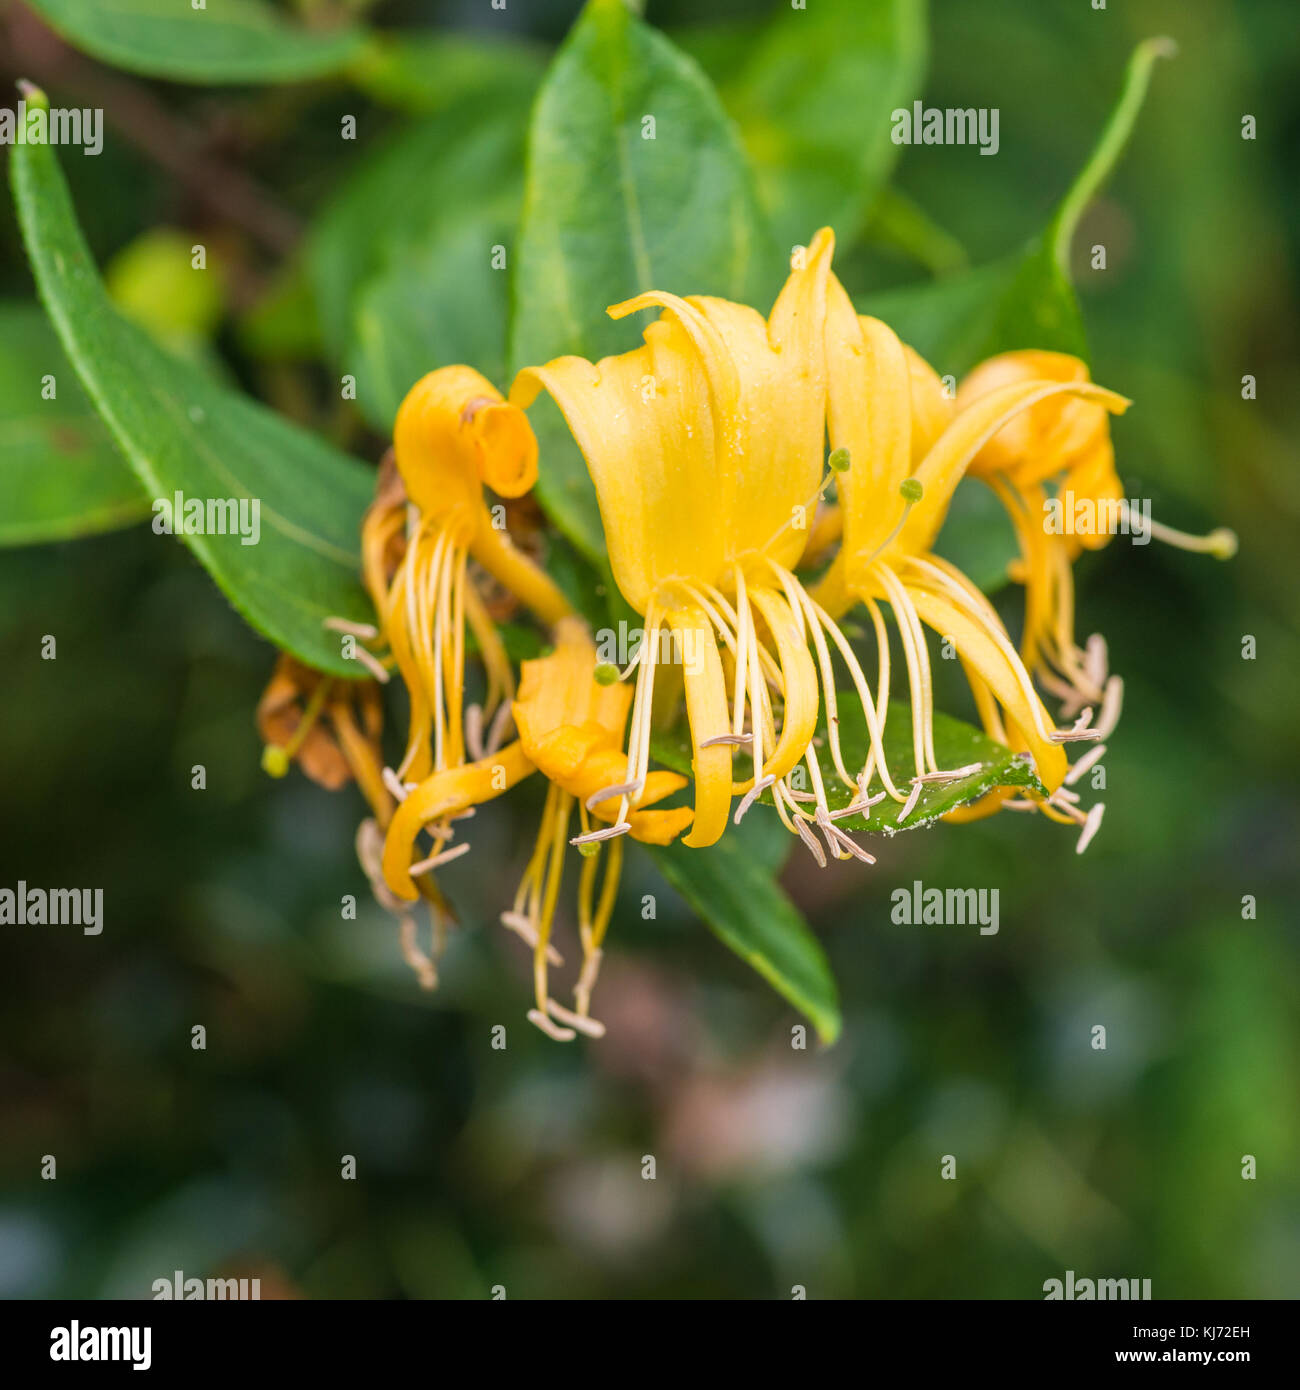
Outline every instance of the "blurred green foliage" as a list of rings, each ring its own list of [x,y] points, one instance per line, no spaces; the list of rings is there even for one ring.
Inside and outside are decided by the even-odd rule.
[[[1062,1272],[1151,1278],[1156,1297],[1294,1296],[1300,1289],[1297,875],[1300,631],[1297,307],[1300,41],[1289,0],[1142,0],[1109,8],[933,0],[925,103],[1001,109],[999,156],[939,145],[902,150],[892,192],[922,220],[862,212],[864,235],[841,259],[846,284],[867,297],[925,278],[936,229],[961,241],[973,266],[999,260],[1039,235],[1106,117],[1133,44],[1168,33],[1181,53],[1161,68],[1124,163],[1077,233],[1075,274],[1096,377],[1137,402],[1114,432],[1124,482],[1174,526],[1234,525],[1243,547],[1231,565],[1118,541],[1078,566],[1080,628],[1103,631],[1127,687],[1125,717],[1107,755],[1107,821],[1085,859],[1057,826],[1014,815],[873,843],[875,868],[790,862],[783,887],[812,919],[830,956],[845,1023],[834,1049],[791,1049],[795,1018],[709,937],[642,857],[626,875],[600,988],[605,1041],[557,1048],[523,1022],[528,960],[494,918],[530,847],[537,789],[478,814],[474,866],[446,876],[464,916],[434,996],[419,995],[378,908],[341,921],[340,897],[361,891],[351,846],[359,799],[261,775],[251,713],[272,660],[184,551],[144,529],[0,554],[0,633],[5,679],[0,881],[104,886],[104,935],[7,926],[0,1056],[0,1295],[142,1295],[164,1274],[256,1273],[307,1296],[514,1297],[816,1296],[1034,1298]],[[383,438],[333,400],[298,268],[257,217],[236,221],[122,139],[96,159],[64,158],[77,207],[99,263],[163,225],[222,237],[230,305],[214,341],[243,387],[357,452],[376,456]],[[212,91],[132,82],[305,226],[432,118],[409,69],[381,92],[371,69],[324,83]],[[697,5],[651,3],[649,17],[690,51],[745,73],[777,6],[713,5],[696,44]],[[1000,932],[893,924],[889,893],[911,883],[1001,889]],[[65,101],[91,102],[102,72],[30,43],[0,51]],[[733,110],[752,155],[784,117],[761,99],[788,89],[759,73]],[[541,45],[561,38],[577,6],[512,4],[502,20]],[[0,292],[30,300],[31,283],[8,210],[0,211]],[[374,9],[380,21],[448,24],[460,7],[410,0]],[[418,241],[362,268],[376,299]],[[338,157],[338,120],[360,113],[356,156]],[[341,1155],[357,1155],[358,1180],[340,1180]],[[209,768],[207,791],[189,789],[193,764]],[[1108,246],[1107,270],[1090,269],[1092,244]],[[58,1157],[58,1179],[40,1180],[43,1154]],[[957,1180],[939,1179],[942,1155],[957,1156]],[[1258,400],[1241,400],[1242,375],[1258,378]],[[968,715],[955,684],[941,706]]]

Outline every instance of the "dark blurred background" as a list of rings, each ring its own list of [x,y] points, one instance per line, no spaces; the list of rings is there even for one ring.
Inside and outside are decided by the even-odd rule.
[[[1000,155],[944,147],[904,150],[896,182],[981,263],[1039,231],[1104,121],[1134,41],[1165,32],[1181,54],[1159,68],[1128,155],[1077,239],[1110,247],[1109,271],[1078,276],[1096,378],[1136,399],[1115,437],[1129,496],[1151,497],[1156,517],[1191,530],[1231,524],[1243,543],[1231,564],[1119,541],[1078,566],[1080,632],[1103,631],[1128,688],[1123,722],[1109,746],[1106,822],[1083,859],[1066,830],[1019,815],[883,841],[874,870],[792,860],[784,881],[825,941],[843,997],[844,1036],[831,1050],[791,1050],[792,1012],[702,927],[638,856],[629,863],[597,1004],[611,1034],[599,1045],[554,1046],[527,1025],[528,960],[494,919],[532,844],[535,788],[479,813],[474,857],[445,876],[464,917],[432,997],[419,992],[377,907],[341,921],[340,897],[364,890],[351,848],[360,799],[262,775],[252,712],[273,661],[183,549],[141,527],[80,542],[1,551],[0,883],[102,885],[105,931],[4,927],[0,1052],[0,1295],[145,1295],[159,1276],[260,1274],[265,1296],[515,1297],[790,1297],[1037,1297],[1052,1276],[1150,1277],[1155,1297],[1294,1297],[1300,1290],[1300,990],[1296,973],[1300,628],[1297,309],[1300,41],[1292,0],[1055,4],[934,0],[926,104],[1001,108]],[[305,218],[344,171],[321,130],[350,102],[329,88],[196,92],[114,76],[225,132],[229,148]],[[99,160],[65,160],[82,220],[102,264],[153,225],[198,226],[206,215],[145,157],[112,138]],[[251,352],[246,327],[257,284],[231,231],[229,291],[216,341],[247,386],[289,410],[319,389],[310,372]],[[889,892],[913,882],[1001,889],[1001,930],[892,924]],[[486,5],[403,2],[378,9],[387,23],[474,25]],[[576,4],[511,3],[509,17],[549,43],[564,32]],[[31,296],[11,209],[0,210],[4,295]],[[865,288],[924,273],[881,247],[857,262]],[[678,36],[704,7],[651,2],[649,18]],[[353,448],[378,452],[359,424],[339,421]],[[640,920],[643,892],[660,895],[658,920]],[[764,8],[710,5],[710,22]],[[207,790],[190,790],[192,764],[208,767]],[[1244,373],[1258,377],[1258,400],[1240,400]],[[1258,118],[1258,140],[1240,139],[1242,115]],[[957,1180],[939,1179],[944,1154],[957,1156]]]

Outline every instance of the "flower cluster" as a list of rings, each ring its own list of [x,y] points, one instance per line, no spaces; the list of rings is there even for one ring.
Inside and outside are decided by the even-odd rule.
[[[434,963],[417,945],[409,905],[425,897],[441,925],[449,913],[433,873],[470,849],[462,821],[536,772],[549,784],[534,849],[504,923],[532,948],[536,999],[528,1018],[556,1040],[604,1031],[589,1009],[621,866],[623,837],[706,850],[762,798],[818,861],[873,858],[841,823],[890,798],[904,821],[926,785],[967,778],[980,767],[939,765],[927,627],[956,649],[986,733],[1033,766],[1034,788],[998,788],[948,814],[959,821],[1015,807],[1080,827],[1080,852],[1095,834],[1103,807],[1083,808],[1073,788],[1119,720],[1122,689],[1099,634],[1076,643],[1071,565],[1107,536],[1046,529],[1042,503],[1061,488],[1088,499],[1122,501],[1108,422],[1130,403],[1092,381],[1080,360],[1037,350],[1009,353],[979,365],[954,391],[880,320],[859,315],[832,270],[833,235],[825,229],[798,252],[770,315],[721,299],[648,292],[608,309],[612,318],[658,309],[639,346],[596,363],[571,355],[520,371],[507,397],[469,366],[439,368],[414,386],[397,415],[392,452],[363,525],[363,576],[377,611],[374,627],[341,624],[379,681],[397,672],[408,694],[409,724],[401,761],[383,766],[374,698],[286,667],[263,702],[270,771],[296,756],[322,781],[353,772],[373,808],[357,847],[378,897],[401,917],[406,955],[429,984]],[[597,495],[612,579],[643,625],[643,639],[625,670],[601,662],[591,630],[546,569],[523,507],[538,475],[538,446],[526,412],[542,391],[554,398],[584,456]],[[934,549],[957,485],[969,474],[986,482],[1004,503],[1017,533],[1026,612],[1018,645],[981,589]],[[579,849],[578,918],[582,957],[571,1009],[552,997],[549,970],[561,961],[551,935],[568,847]],[[652,729],[684,703],[692,750],[691,777],[651,766]],[[524,609],[548,635],[544,655],[512,665],[500,618]],[[893,686],[904,686],[911,711],[909,775],[885,758]],[[849,761],[839,731],[847,690],[868,730],[865,761]],[[1202,544],[1161,527],[1162,537],[1228,553],[1224,532]],[[469,661],[482,667],[482,700],[466,700]],[[664,661],[665,637],[693,654],[689,663]],[[337,733],[337,747],[312,722],[322,711]],[[1062,701],[1058,722],[1038,691]]]

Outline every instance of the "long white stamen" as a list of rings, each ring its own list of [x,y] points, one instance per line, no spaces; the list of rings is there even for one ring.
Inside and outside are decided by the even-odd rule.
[[[826,713],[833,762],[838,774],[846,785],[852,786],[856,783],[845,767],[840,745],[838,707],[833,668],[819,611],[803,587],[788,571],[769,559],[767,564],[777,576],[791,608],[799,618],[800,634],[806,640],[807,630],[811,627],[814,648],[817,658]]]
[[[1057,732],[1046,723],[1040,700],[1034,690],[1032,681],[1020,658],[986,599],[981,606],[948,571],[947,562],[909,557],[909,563],[931,576],[957,599],[958,603],[979,619],[986,632],[1006,659],[1031,710],[1037,731],[1044,740],[1056,741],[1051,737]]]
[[[1075,742],[1095,742],[1103,736],[1098,730],[1089,728],[1081,729],[1058,730],[1049,735],[1049,741],[1056,744],[1065,744]]]
[[[436,989],[438,982],[437,970],[431,958],[419,947],[416,920],[407,913],[400,917],[399,928],[399,944],[404,960],[416,975],[420,987],[429,991]]]
[[[918,774],[934,769],[935,761],[930,750],[930,720],[932,716],[932,695],[929,683],[928,655],[923,634],[918,646],[915,609],[907,596],[905,586],[888,565],[875,565],[872,571],[881,584],[894,613],[908,669],[913,719],[913,750],[915,769]]]
[[[807,827],[804,819],[800,817],[795,817],[794,824],[798,834],[813,855],[819,866],[824,869],[827,865],[826,856],[820,844]]]
[[[894,785],[885,760],[883,744],[883,711],[879,705],[873,705],[868,682],[855,653],[844,634],[825,610],[808,596],[809,605],[819,624],[831,637],[850,672],[867,724],[871,750],[865,767],[856,779],[849,779],[849,784],[861,788],[864,776],[869,782],[874,764],[878,757],[887,793],[902,801],[904,795]],[[877,623],[878,646],[882,642],[880,661],[882,683],[887,687],[889,665],[887,640],[878,606],[869,601],[869,608],[874,610],[874,619]]]
[[[410,782],[404,782],[392,768],[385,766],[381,773],[381,779],[385,786],[398,802],[404,801],[410,793],[418,784]]]
[[[855,842],[849,835],[833,823],[833,815],[823,807],[819,807],[816,816],[817,822],[833,851],[838,854],[837,846],[867,864],[876,864],[876,859]]]
[[[1095,836],[1100,826],[1105,807],[1103,803],[1097,803],[1089,811],[1076,846],[1076,854],[1083,854]]]
[[[737,636],[735,652],[735,682],[733,698],[733,736],[738,737],[742,736],[744,728],[745,693],[748,685],[749,628],[752,623],[752,615],[749,607],[743,568],[738,564],[735,568],[737,592]],[[761,770],[755,763],[755,776]],[[750,734],[749,741],[752,747],[754,737]]]
[[[625,783],[631,786],[644,784],[648,771],[654,682],[661,624],[654,601],[647,605],[643,640],[638,655],[641,659],[635,690],[629,735]],[[572,844],[594,843],[631,830],[626,820],[630,798],[625,794],[620,797],[615,825],[608,831],[591,832],[574,838]]]
[[[644,779],[612,785],[599,790],[591,794],[585,801],[585,806],[588,811],[594,811],[602,802],[616,797],[620,798],[624,797],[633,798],[639,795],[644,786]]]
[[[382,684],[387,684],[391,679],[390,673],[377,658],[362,646],[358,645],[353,647],[353,659],[359,661],[376,680]]]
[[[470,843],[465,843],[448,850],[443,851],[411,865],[409,872],[413,878],[461,857],[472,849]]]
[[[601,948],[594,948],[586,958],[583,963],[579,979],[575,987],[575,995],[581,1000],[589,998],[597,979],[603,955]]]
[[[527,1018],[545,1034],[556,1041],[573,1041],[577,1034],[571,1028],[563,1028],[552,1021],[550,1017],[535,1007],[528,1011]]]
[[[485,744],[484,755],[490,757],[500,749],[513,722],[514,715],[513,704],[507,699],[502,704],[495,715],[489,727]]]
[[[485,755],[483,740],[483,709],[477,702],[471,704],[465,709],[464,724],[464,735],[467,751],[471,760],[477,762],[482,760]]]
[[[739,824],[745,814],[764,791],[773,786],[776,780],[773,775],[765,775],[757,780],[751,789],[745,793],[738,805],[733,817],[733,824]]]
[[[500,913],[499,918],[502,925],[516,934],[532,949],[536,949],[539,942],[538,933],[531,919],[518,911],[509,911]],[[548,942],[546,949],[547,960],[555,966],[563,966],[563,958],[553,944]]]
[[[922,774],[911,779],[913,783],[930,783],[941,784],[957,780],[981,771],[985,765],[981,761],[950,770],[940,770]]]
[[[605,828],[581,834],[570,839],[569,843],[576,846],[591,843],[597,843],[629,833],[631,829],[631,824],[625,821],[621,821]]]
[[[593,1038],[600,1038],[605,1036],[606,1029],[603,1023],[588,1016],[568,1010],[553,999],[548,997],[546,1003],[549,1014],[562,1023],[571,1025],[575,1029]]]
[[[828,850],[839,859],[845,857],[835,837],[840,834],[830,822],[829,811],[819,764],[813,751],[810,747],[806,752],[804,758],[812,780],[817,810],[814,817],[815,822],[822,831]]]
[[[882,791],[875,796],[857,800],[846,806],[830,813],[831,819],[840,819],[857,814],[861,814],[888,798],[888,792]]]
[[[745,667],[751,718],[752,746],[752,765],[756,791],[765,775],[765,740],[769,730],[770,708],[760,666],[757,633],[746,590],[743,594],[738,590],[738,632],[743,626],[748,653]],[[774,742],[776,737],[774,719],[770,725]]]
[[[909,795],[895,821],[896,826],[900,824],[912,813],[921,794],[924,785],[917,779],[913,784]]]
[[[1079,797],[1075,794],[1062,787],[1058,787],[1053,793],[1046,798],[1046,804],[1052,807],[1077,824],[1082,825],[1086,822],[1086,816],[1077,804]]]
[[[1096,689],[1101,690],[1105,684],[1108,672],[1108,650],[1105,637],[1100,633],[1094,633],[1087,639],[1084,666],[1086,677]]]
[[[372,624],[359,622],[331,616],[323,620],[322,627],[327,630],[352,635],[366,641],[377,639],[380,634],[379,629]]]
[[[1066,785],[1073,786],[1102,758],[1107,750],[1105,744],[1098,744],[1092,748],[1070,768],[1064,779]]]
[[[1123,698],[1123,679],[1117,675],[1112,675],[1106,683],[1103,701],[1096,730],[1098,738],[1103,739],[1108,738],[1114,731],[1118,724],[1122,708]]]

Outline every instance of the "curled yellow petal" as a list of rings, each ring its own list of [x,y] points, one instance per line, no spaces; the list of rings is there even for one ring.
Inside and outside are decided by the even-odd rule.
[[[634,691],[621,683],[604,686],[595,681],[597,651],[583,622],[572,617],[556,625],[554,650],[546,656],[523,662],[514,713],[521,744],[529,760],[551,781],[585,805],[597,792],[623,784],[628,760],[621,743]],[[675,773],[662,771],[649,774],[638,792],[629,798],[633,805],[626,816],[633,838],[656,844],[670,843],[691,821],[690,807],[653,810],[642,809],[685,787],[686,779]],[[591,805],[591,813],[608,822],[615,821],[622,798],[614,795]]]
[[[462,512],[474,526],[483,507],[481,485],[485,483],[502,496],[516,497],[528,491],[536,482],[538,449],[535,436],[524,412],[506,403],[500,393],[480,372],[459,364],[431,371],[410,389],[399,408],[394,427],[394,452],[408,495],[427,516],[442,516]]]
[[[394,814],[385,839],[382,864],[385,881],[397,897],[413,901],[418,895],[418,888],[410,873],[415,840],[425,825],[444,820],[501,795],[534,770],[518,741],[504,747],[497,753],[480,761],[432,773],[407,795]]]
[[[907,555],[928,551],[944,520],[952,495],[974,456],[1018,414],[1056,396],[1075,396],[1100,405],[1115,414],[1122,414],[1131,402],[1118,394],[1086,381],[1061,382],[1033,380],[998,387],[961,409],[914,472],[923,489],[923,497],[912,510],[894,546]]]

